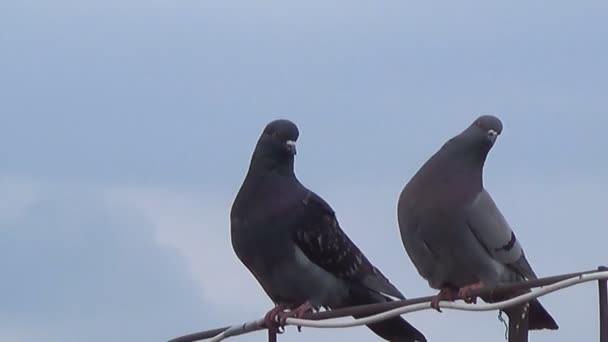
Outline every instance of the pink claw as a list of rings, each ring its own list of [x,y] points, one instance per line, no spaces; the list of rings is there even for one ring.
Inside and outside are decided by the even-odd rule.
[[[440,312],[442,312],[440,308],[439,307],[439,302],[442,301],[453,301],[457,298],[456,295],[457,294],[455,290],[451,287],[442,287],[437,295],[434,296],[431,302],[431,307],[435,309]]]
[[[470,292],[473,290],[477,290],[484,287],[484,286],[481,282],[477,282],[463,287],[459,289],[458,293],[458,297],[462,299],[467,303],[476,303],[477,299],[477,297],[471,297]]]
[[[279,324],[279,320],[276,319],[281,317],[280,316],[282,312],[283,313],[288,307],[287,305],[283,304],[279,304],[276,306],[268,311],[264,317],[264,326],[269,329],[278,329],[281,325]]]

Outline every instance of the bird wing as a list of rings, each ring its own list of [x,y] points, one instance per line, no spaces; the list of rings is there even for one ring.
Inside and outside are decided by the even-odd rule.
[[[525,257],[524,252],[515,234],[487,191],[483,189],[472,203],[467,217],[468,219],[467,223],[469,228],[484,247],[491,257],[515,270],[519,274],[529,279],[536,279],[536,275]]]
[[[398,298],[404,298],[400,291],[374,266],[369,261],[356,245],[349,238],[340,227],[333,210],[321,197],[309,190],[300,207],[301,212],[297,214],[297,222],[293,227],[293,238],[296,245],[312,262],[337,277],[352,282],[356,282],[373,291]]]

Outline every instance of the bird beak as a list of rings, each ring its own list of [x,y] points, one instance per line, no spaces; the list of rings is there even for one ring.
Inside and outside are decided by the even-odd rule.
[[[285,144],[286,144],[286,148],[289,153],[293,155],[295,155],[297,154],[296,147],[296,142],[292,140],[287,140]]]
[[[488,132],[488,139],[493,143],[495,142],[498,136],[498,132],[492,129],[491,128]]]

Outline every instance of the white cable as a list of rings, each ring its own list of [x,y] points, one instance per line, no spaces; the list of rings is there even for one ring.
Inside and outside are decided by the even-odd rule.
[[[232,326],[226,330],[219,334],[208,340],[210,342],[218,342],[232,336],[236,336],[263,329],[264,319],[257,319],[259,320],[247,322],[241,325]]]
[[[498,310],[515,305],[524,303],[531,300],[562,289],[586,282],[603,279],[608,279],[608,271],[603,271],[576,276],[553,284],[533,289],[527,293],[504,301],[493,303],[470,304],[445,301],[439,303],[440,308],[445,309],[468,311],[487,311]],[[407,313],[430,309],[432,309],[429,302],[400,307],[384,312],[378,314],[357,319],[353,319],[345,317],[335,318],[320,321],[292,318],[286,319],[286,325],[292,325],[315,328],[344,328],[370,324]],[[258,330],[264,329],[263,324],[263,319],[245,323],[245,324],[234,326],[210,339],[209,342],[218,342],[231,336],[239,335]]]
[[[442,301],[439,304],[440,308],[465,311],[485,311],[498,310],[518,304],[524,303],[552,292],[586,282],[601,279],[608,279],[608,271],[586,274],[571,278],[549,285],[531,290],[531,292],[504,301],[493,303],[470,304]],[[340,328],[371,324],[380,321],[407,313],[419,311],[427,309],[431,309],[430,302],[415,304],[397,308],[378,314],[358,319],[349,319],[345,322],[331,322],[332,320],[341,319],[345,317],[320,321],[291,318],[286,319],[287,324],[305,327],[324,328]]]

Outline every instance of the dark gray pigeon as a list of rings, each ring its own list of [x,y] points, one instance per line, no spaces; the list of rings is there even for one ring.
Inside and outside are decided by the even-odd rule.
[[[302,185],[294,174],[295,143],[299,134],[295,124],[287,120],[274,120],[266,126],[259,139],[252,157],[248,172],[232,206],[231,215],[231,236],[233,249],[238,257],[255,277],[276,306],[266,316],[266,323],[270,328],[275,318],[300,317],[312,308],[324,307],[333,309],[356,305],[390,301],[390,296],[402,299],[403,295],[378,269],[374,267],[342,230],[331,207],[320,197]],[[424,335],[400,317],[368,325],[376,334],[390,341],[426,341]]]
[[[466,298],[471,289],[482,286],[494,286],[505,283],[537,278],[525,256],[523,250],[514,233],[487,191],[483,187],[483,168],[488,153],[502,130],[502,122],[494,116],[481,116],[460,134],[451,139],[425,163],[404,188],[398,201],[398,221],[403,243],[410,258],[422,277],[426,279],[431,287],[441,290],[433,302],[434,308],[442,300],[454,300],[458,291],[458,297]],[[537,299],[530,303],[529,329],[558,329],[558,325]],[[505,310],[511,319],[516,312]],[[498,300],[505,298],[482,298],[487,301]]]

